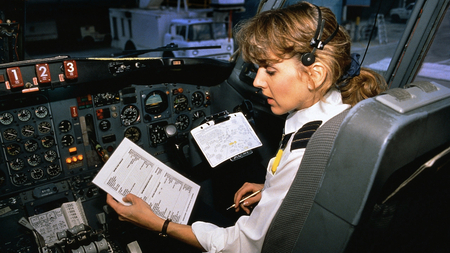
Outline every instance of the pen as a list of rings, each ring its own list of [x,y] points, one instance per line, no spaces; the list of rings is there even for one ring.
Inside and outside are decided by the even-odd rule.
[[[243,203],[246,200],[252,197],[253,197],[262,191],[262,189],[257,191],[256,191],[239,201],[239,204]],[[232,205],[225,210],[228,210],[232,208],[235,207],[235,204]]]

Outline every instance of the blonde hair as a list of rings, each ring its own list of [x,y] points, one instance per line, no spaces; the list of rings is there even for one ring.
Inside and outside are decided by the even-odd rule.
[[[313,48],[310,44],[311,39],[315,36],[318,22],[318,11],[316,6],[306,2],[302,2],[282,9],[272,10],[262,12],[246,22],[239,24],[236,38],[244,61],[253,63],[263,66],[295,57],[300,63],[302,54],[311,52]],[[387,86],[383,77],[375,72],[365,68],[361,68],[359,76],[345,80],[339,80],[344,74],[352,61],[350,55],[351,39],[346,30],[337,23],[335,16],[328,8],[320,7],[324,27],[322,37],[322,41],[330,37],[339,25],[339,31],[323,48],[315,51],[315,61],[320,62],[325,66],[327,76],[320,88],[327,92],[333,86],[343,82],[348,84],[340,88],[344,103],[353,105],[363,99],[374,96],[385,90]]]

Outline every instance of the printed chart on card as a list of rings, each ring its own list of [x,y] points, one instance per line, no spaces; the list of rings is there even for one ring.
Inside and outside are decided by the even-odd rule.
[[[209,121],[197,127],[191,131],[192,135],[211,166],[214,167],[225,161],[237,156],[245,152],[261,146],[263,145],[243,114],[239,112],[227,115],[228,119],[216,124],[214,120]]]

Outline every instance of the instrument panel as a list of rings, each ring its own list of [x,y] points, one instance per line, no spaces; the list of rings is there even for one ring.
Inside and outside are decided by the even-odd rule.
[[[105,225],[99,224],[96,214],[104,212],[104,194],[90,182],[122,140],[128,138],[165,163],[184,174],[189,174],[189,168],[196,165],[189,157],[192,144],[189,137],[190,130],[211,114],[222,108],[215,98],[220,85],[233,69],[233,64],[211,59],[165,59],[157,58],[135,59],[76,59],[61,56],[53,58],[27,61],[0,65],[0,222],[12,229],[0,231],[0,252],[43,252],[35,245],[33,233],[17,223],[21,218],[43,213],[68,201],[81,200],[92,227],[105,234],[109,248],[106,252],[125,252],[124,247],[110,236],[114,234],[119,235],[124,231],[105,231]],[[105,241],[104,236],[93,243],[97,244]],[[51,252],[56,249],[46,249]]]
[[[43,184],[54,179],[67,177],[80,171],[100,168],[103,162],[101,152],[106,152],[106,156],[111,154],[123,138],[128,138],[162,160],[168,162],[163,152],[169,136],[165,133],[165,126],[174,125],[177,130],[176,142],[182,142],[186,139],[194,121],[211,114],[210,107],[212,102],[209,88],[185,84],[159,84],[146,86],[131,86],[114,93],[106,92],[52,102],[40,95],[1,101],[0,110],[0,120],[1,142],[4,154],[1,173],[0,190],[2,195]]]

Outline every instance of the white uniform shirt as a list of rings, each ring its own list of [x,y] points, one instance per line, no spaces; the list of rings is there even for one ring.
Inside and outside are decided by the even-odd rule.
[[[245,215],[240,217],[234,226],[222,228],[210,223],[202,222],[196,222],[192,224],[192,229],[199,242],[207,252],[231,252],[235,253],[240,252],[245,253],[260,252],[262,247],[265,236],[271,222],[283,200],[296,174],[305,150],[304,148],[290,151],[290,147],[293,136],[291,136],[281,159],[276,173],[272,174],[271,169],[274,158],[271,159],[267,168],[266,178],[260,202],[253,210],[250,216]],[[333,88],[322,100],[310,107],[299,111],[294,111],[289,114],[285,123],[285,132],[286,134],[295,132],[305,124],[311,121],[320,120],[324,123],[341,112],[350,107],[350,105],[343,104],[340,92]]]

